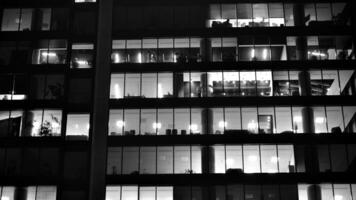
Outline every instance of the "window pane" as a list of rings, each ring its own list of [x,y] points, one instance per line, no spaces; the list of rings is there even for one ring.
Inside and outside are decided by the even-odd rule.
[[[189,131],[190,123],[190,110],[188,109],[174,109],[174,129],[172,130],[172,134],[175,135],[179,134],[182,135],[190,134],[190,129]]]
[[[85,139],[89,136],[90,120],[90,115],[88,114],[68,114],[67,117],[67,123],[66,136],[79,136],[79,138]]]
[[[110,99],[118,99],[123,98],[124,92],[124,81],[125,79],[124,74],[112,74],[111,77],[110,94]]]
[[[261,173],[260,166],[259,146],[255,145],[245,145],[243,146],[244,158],[244,172],[247,173]]]
[[[136,186],[122,186],[122,193],[121,200],[138,200],[138,187]]]
[[[138,171],[139,165],[139,148],[137,147],[124,147],[123,150],[123,169],[122,173],[125,174],[137,174],[140,172]],[[127,200],[131,200],[132,197],[131,197]],[[123,199],[125,198],[123,197],[122,197]]]
[[[129,109],[124,111],[124,123],[122,124],[124,127],[124,135],[138,135],[139,133],[139,129],[140,123],[139,125],[140,117],[140,111],[138,110],[133,110]]]
[[[226,146],[226,163],[227,173],[229,169],[235,170],[239,170],[239,172],[243,173],[242,158],[242,146],[238,145],[240,146]]]
[[[268,26],[268,11],[267,4],[253,4],[253,14],[254,26],[261,27],[261,26],[263,27]]]
[[[4,9],[3,13],[2,22],[2,26],[1,30],[4,31],[18,31],[19,27],[20,19],[20,9]]]
[[[292,128],[292,117],[291,108],[289,107],[275,107],[276,119],[276,133],[291,133],[293,129]]]
[[[158,98],[164,98],[173,97],[173,74],[171,73],[159,73],[158,76],[158,89],[157,87]]]
[[[173,187],[157,187],[157,193],[156,200],[173,200]]]
[[[141,126],[140,134],[143,135],[156,135],[157,131],[158,130],[162,128],[162,124],[157,122],[156,119],[156,110],[154,109],[142,109],[141,112],[140,126]]]
[[[157,135],[172,135],[173,129],[173,110],[171,109],[158,109],[158,114],[157,131]]]
[[[92,68],[93,66],[93,55],[94,45],[92,44],[86,44],[88,43],[81,44],[77,43],[72,45],[71,67],[72,68]]]
[[[141,147],[140,150],[140,174],[155,174],[156,172],[156,147]]]
[[[239,131],[242,129],[241,126],[241,112],[240,108],[225,108],[225,118],[226,124],[225,131]]]
[[[175,164],[174,169],[174,173],[177,174],[187,174],[191,173],[190,160],[190,147],[188,146],[178,146],[174,147],[174,162]]]
[[[214,161],[214,166],[211,166],[210,172],[213,173],[225,173],[225,147],[223,146],[214,146],[210,149],[213,151],[213,157],[209,159],[214,159],[210,162]]]
[[[191,134],[198,134],[207,133],[207,131],[203,131],[202,128],[202,117],[203,109],[191,109],[191,123],[188,127],[188,130],[189,128]]]
[[[278,154],[279,172],[282,173],[291,173],[296,172],[295,169],[294,150],[292,145],[278,145]]]
[[[334,172],[339,172],[346,171],[348,167],[347,166],[346,147],[345,145],[330,145],[330,151],[332,170]]]
[[[242,108],[242,129],[251,133],[258,133],[257,131],[258,127],[257,114],[257,108]]]
[[[192,173],[196,173],[198,174],[202,173],[202,156],[201,147],[197,146],[192,146],[191,149],[192,152],[191,153],[192,159],[191,157],[192,167]]]
[[[278,165],[278,160],[276,146],[274,145],[261,145],[260,149],[261,153],[261,158],[262,172],[265,173],[274,173],[278,172],[277,163]]]
[[[31,24],[32,26],[32,17],[33,9],[22,9],[21,12],[20,29],[20,31],[30,31],[32,27]]]
[[[121,187],[119,186],[107,186],[106,189],[106,196],[105,200],[120,200],[121,194]]]
[[[155,73],[145,73],[147,74],[142,74],[142,97],[149,98],[157,98],[157,74]]]
[[[141,78],[140,74],[126,74],[125,79],[125,97],[128,98],[141,97],[141,92],[140,94],[141,88],[141,84],[140,82]]]
[[[173,172],[173,147],[157,147],[157,173],[160,174],[172,174]]]
[[[120,147],[111,147],[109,148],[108,149],[107,167],[107,169],[106,173],[109,175],[116,175],[121,174],[122,162],[122,148]]]
[[[223,108],[213,108],[211,112],[212,112],[213,128],[213,132],[212,134],[223,134],[226,126],[226,122],[224,121],[224,117]],[[208,133],[210,134],[212,133]]]

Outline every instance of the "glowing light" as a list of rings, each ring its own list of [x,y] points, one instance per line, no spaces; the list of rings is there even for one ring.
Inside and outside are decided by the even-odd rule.
[[[84,60],[77,60],[76,62],[80,65],[88,65],[88,61]]]
[[[90,128],[90,124],[86,124],[88,125],[86,126],[88,131]]]
[[[53,52],[42,52],[41,55],[47,57],[45,56],[53,57],[57,56],[57,54]]]
[[[121,97],[119,84],[115,84],[114,86],[114,90],[115,96],[116,98],[120,98]]]
[[[189,125],[188,129],[192,132],[197,132],[198,130],[198,125],[196,124],[193,124]]]
[[[309,55],[318,56],[325,57],[328,56],[324,53],[322,53],[314,51],[312,52],[308,52]]]
[[[79,125],[77,124],[75,124],[75,128],[78,129],[79,127]]]
[[[254,120],[253,120],[249,122],[247,126],[248,130],[253,131],[255,131],[257,129],[258,125]]]
[[[294,122],[300,123],[301,121],[302,123],[302,117],[300,116],[295,116],[294,118]]]
[[[254,155],[250,155],[249,157],[248,155],[248,161],[252,162],[256,162],[258,159],[258,157]]]
[[[153,129],[161,129],[162,125],[160,122],[156,123],[155,121],[152,125]]]
[[[121,120],[119,120],[116,122],[116,126],[119,128],[121,128],[125,126],[125,122]]]
[[[138,62],[141,63],[142,63],[142,57],[141,53],[138,53]]]
[[[321,124],[324,123],[325,119],[324,117],[316,117],[315,119],[315,123]]]
[[[226,128],[227,126],[227,122],[223,121],[219,121],[218,126],[221,128]]]
[[[254,58],[255,56],[255,49],[252,49],[251,52],[251,58]]]
[[[254,19],[255,20],[253,21],[258,23],[263,21],[263,18],[261,17],[257,17]]]
[[[10,198],[6,196],[4,196],[0,198],[2,199],[0,200],[10,200]]]
[[[341,195],[335,195],[334,199],[337,200],[343,200],[343,196]]]
[[[160,83],[158,83],[158,98],[163,98],[162,88],[162,84]]]
[[[264,60],[268,59],[267,58],[267,49],[263,49],[263,54],[262,55]]]
[[[229,166],[233,165],[235,161],[234,160],[234,159],[229,158],[227,159],[226,160],[226,164]]]
[[[279,160],[280,159],[276,156],[272,156],[270,160],[272,163],[277,163]]]
[[[115,53],[114,56],[114,63],[119,63],[120,62],[120,58],[118,53]]]

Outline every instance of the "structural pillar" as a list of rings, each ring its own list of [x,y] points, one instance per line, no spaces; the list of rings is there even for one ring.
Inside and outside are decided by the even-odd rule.
[[[14,200],[27,200],[27,188],[23,187],[16,187],[14,193]]]
[[[210,38],[203,38],[200,43],[200,53],[202,62],[211,62],[212,60],[212,43]]]
[[[98,16],[97,39],[96,65],[95,70],[93,109],[92,134],[91,140],[90,169],[89,192],[89,200],[101,200],[105,199],[106,187],[106,173],[107,151],[107,139],[109,115],[110,78],[111,76],[111,62],[112,30],[112,14],[113,0],[104,0],[102,1],[98,1]]]
[[[321,187],[318,185],[313,184],[313,185],[308,186],[307,191],[308,200],[320,200],[322,199],[321,195],[322,195],[321,191]]]

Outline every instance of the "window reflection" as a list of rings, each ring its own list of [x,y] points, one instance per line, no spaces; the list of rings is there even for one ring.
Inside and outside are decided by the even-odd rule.
[[[94,45],[92,44],[83,44],[75,43],[77,44],[72,44],[71,67],[72,68],[76,69],[79,68],[92,68],[93,66],[93,57]]]

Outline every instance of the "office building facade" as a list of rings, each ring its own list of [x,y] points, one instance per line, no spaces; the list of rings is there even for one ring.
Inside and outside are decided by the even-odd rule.
[[[7,200],[190,200],[356,200],[356,79],[355,68],[356,2],[349,0],[288,0],[284,1],[270,0],[171,0],[1,0],[0,10],[0,200]]]

